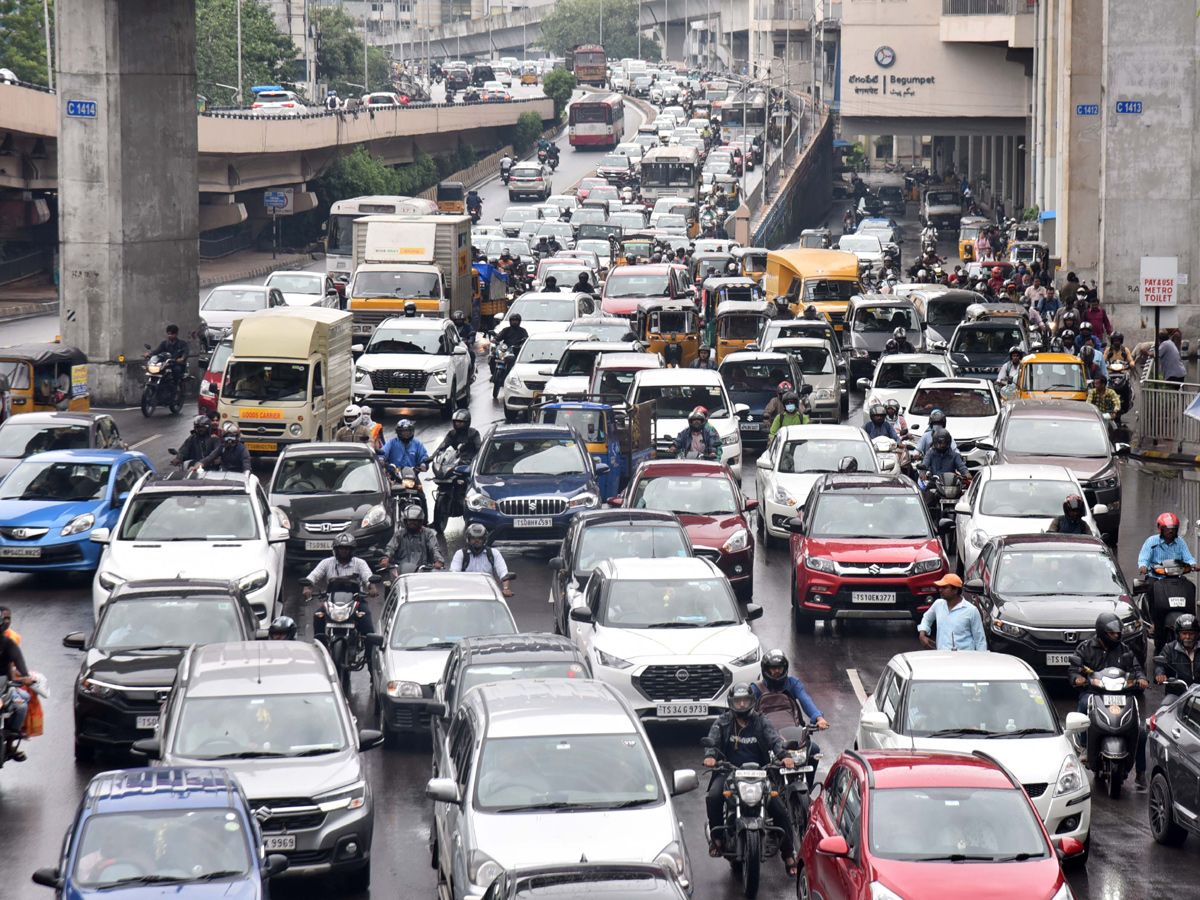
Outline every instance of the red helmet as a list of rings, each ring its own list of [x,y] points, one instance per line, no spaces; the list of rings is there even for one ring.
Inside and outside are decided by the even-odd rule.
[[[779,383],[778,388],[779,393],[782,394],[793,390],[793,385],[789,382],[785,380]]]
[[[1160,515],[1157,520],[1157,527],[1160,529],[1178,529],[1180,524],[1179,518],[1175,514],[1167,512]]]
[[[698,406],[694,408],[689,417],[691,416],[698,415],[702,416],[707,419],[708,415],[708,412],[706,408],[702,406]]]

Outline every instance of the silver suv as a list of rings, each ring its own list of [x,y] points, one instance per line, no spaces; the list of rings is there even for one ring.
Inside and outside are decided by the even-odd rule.
[[[543,176],[542,166],[535,162],[533,163],[519,163],[514,165],[510,173],[510,180],[508,185],[509,201],[514,202],[523,197],[535,196],[544,201],[554,193],[550,176]]]
[[[261,828],[265,853],[282,853],[289,858],[288,875],[336,874],[349,892],[360,893],[369,889],[374,810],[361,753],[383,742],[379,731],[359,730],[339,685],[336,669],[322,646],[305,642],[262,641],[215,644],[195,648],[185,657],[162,713],[155,737],[135,742],[133,752],[153,758],[158,766],[216,765],[232,771],[242,785]]]

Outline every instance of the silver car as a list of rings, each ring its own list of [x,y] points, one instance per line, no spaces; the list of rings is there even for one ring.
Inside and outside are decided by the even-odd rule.
[[[544,201],[553,194],[552,182],[549,176],[543,176],[542,165],[523,163],[514,165],[511,170],[508,188],[510,202],[514,202],[522,197],[535,196]]]
[[[434,802],[433,853],[440,884],[449,900],[480,900],[500,872],[524,867],[587,862],[655,863],[691,884],[690,864],[672,797],[696,788],[698,779],[694,770],[676,770],[668,787],[642,724],[620,694],[601,682],[566,680],[512,681],[482,685],[464,694],[438,755],[437,771],[444,776],[430,780],[425,792]]]
[[[832,349],[826,340],[816,337],[802,338],[781,338],[772,342],[766,349],[791,355],[804,376],[805,384],[812,385],[812,392],[807,399],[812,422],[839,423],[844,385],[837,366],[837,360]]]
[[[336,874],[341,885],[352,894],[369,889],[374,809],[361,752],[382,744],[382,734],[373,730],[359,730],[340,686],[335,666],[321,645],[296,640],[214,644],[194,648],[184,659],[162,713],[156,737],[134,743],[133,752],[153,758],[158,766],[221,766],[237,776],[261,827],[265,853],[282,853],[290,860],[287,875]]]

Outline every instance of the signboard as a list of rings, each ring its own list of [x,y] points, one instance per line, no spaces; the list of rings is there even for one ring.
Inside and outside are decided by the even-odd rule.
[[[271,211],[273,215],[292,215],[294,211],[294,188],[284,188],[264,192],[264,206]]]
[[[436,223],[408,222],[370,222],[367,226],[364,251],[364,261],[373,262],[429,263],[434,261],[435,253]]]
[[[97,114],[97,104],[95,101],[69,100],[66,103],[67,117],[86,118],[96,118]]]
[[[1098,104],[1080,104],[1076,106],[1076,115],[1081,116],[1098,116],[1100,108]]]
[[[71,367],[71,395],[74,397],[84,396],[88,394],[88,364],[78,364]]]
[[[1177,306],[1177,257],[1142,257],[1140,267],[1140,306],[1156,308],[1173,307]]]
[[[1143,103],[1140,101],[1116,101],[1115,110],[1118,114],[1142,114],[1143,110]]]

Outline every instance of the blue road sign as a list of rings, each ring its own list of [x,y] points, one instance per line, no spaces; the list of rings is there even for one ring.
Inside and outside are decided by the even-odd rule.
[[[1142,101],[1116,101],[1115,110],[1118,114],[1141,114],[1143,111],[1143,105]]]
[[[1076,106],[1076,115],[1081,116],[1098,116],[1100,108],[1098,104],[1080,104]]]
[[[264,206],[267,208],[285,208],[288,204],[286,194],[280,191],[266,191],[264,194]]]
[[[67,113],[67,117],[90,118],[96,118],[97,114],[97,103],[93,101],[68,100],[66,103]]]

